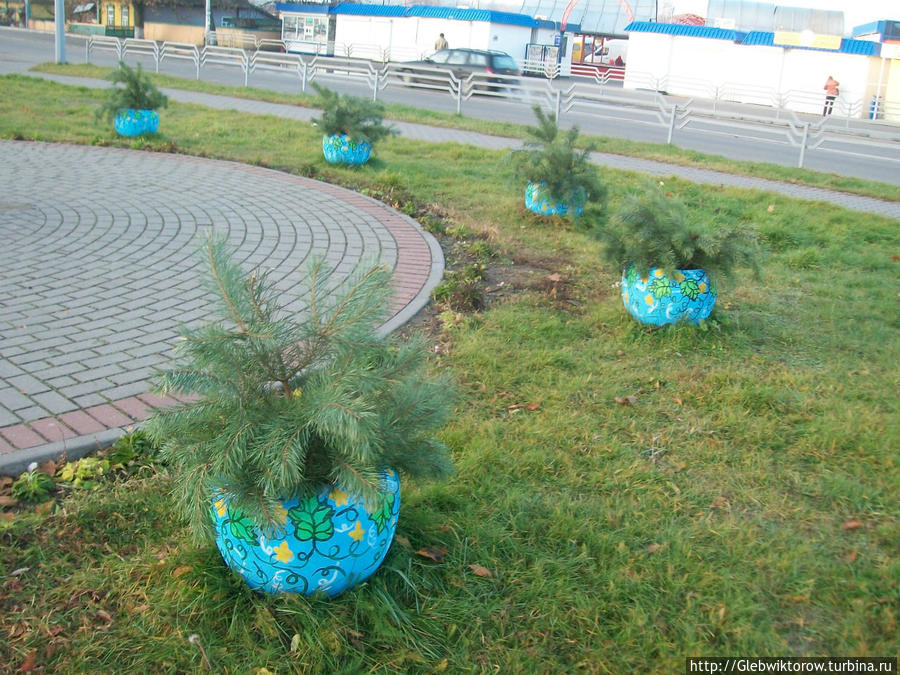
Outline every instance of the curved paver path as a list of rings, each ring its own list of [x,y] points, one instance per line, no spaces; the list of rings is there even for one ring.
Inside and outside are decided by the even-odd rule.
[[[286,292],[303,279],[311,257],[322,257],[343,277],[358,263],[378,262],[392,267],[395,293],[387,331],[403,323],[422,307],[443,273],[443,258],[438,243],[412,220],[374,200],[336,186],[257,167],[185,156],[80,146],[0,141],[5,170],[13,177],[0,198],[0,422],[0,472],[16,473],[32,460],[67,451],[72,456],[83,454],[121,434],[123,428],[144,418],[152,407],[172,402],[148,394],[152,369],[170,364],[179,323],[197,324],[214,317],[202,280],[203,266],[197,254],[198,240],[209,227],[227,233],[244,268],[259,265],[270,270],[275,284]],[[298,297],[287,308],[302,312],[304,302]]]

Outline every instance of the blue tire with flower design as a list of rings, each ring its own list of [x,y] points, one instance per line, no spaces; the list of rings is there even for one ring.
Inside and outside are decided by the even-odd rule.
[[[347,135],[323,135],[323,153],[327,161],[331,163],[340,163],[353,165],[366,163],[370,157],[372,149],[371,143],[355,139]]]
[[[625,271],[622,280],[622,296],[625,306],[635,319],[645,324],[664,325],[684,321],[696,324],[710,316],[716,301],[717,293],[705,271],[701,269],[687,270],[678,270],[674,279],[669,279],[660,268],[652,268],[646,278],[641,278],[633,267],[628,267]]]
[[[212,510],[216,533],[216,543],[226,563],[243,577],[251,588],[270,593],[297,593],[307,595],[319,592],[334,596],[366,579],[380,566],[391,544],[398,522],[400,503],[400,483],[396,471],[385,470],[377,504],[369,511],[360,497],[348,493],[333,485],[322,487],[314,496],[282,500],[281,527],[268,538],[243,514],[232,509],[221,499],[215,499]]]
[[[117,133],[123,136],[138,136],[144,134],[153,134],[157,133],[159,125],[159,117],[157,112],[153,110],[143,110],[127,109],[118,113],[114,119],[114,126]]]
[[[571,210],[576,215],[581,215],[586,201],[586,196],[583,189],[573,192],[569,202],[556,202],[551,200],[543,187],[544,183],[528,183],[525,192],[525,204],[528,209],[535,213],[548,216],[557,215],[568,215]]]

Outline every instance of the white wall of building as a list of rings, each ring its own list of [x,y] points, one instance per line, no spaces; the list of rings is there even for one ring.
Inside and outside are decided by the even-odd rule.
[[[434,43],[442,32],[451,48],[491,49],[508,53],[521,65],[525,56],[525,45],[531,41],[532,31],[530,27],[491,23],[483,21],[465,21],[419,17],[385,17],[338,14],[336,18],[335,41],[335,55],[363,58],[379,61],[386,60],[399,61],[418,60],[434,53]],[[552,44],[552,31],[547,43]]]
[[[764,105],[779,105],[798,112],[821,114],[824,103],[824,84],[830,74],[840,82],[840,94],[833,113],[858,117],[867,117],[872,97],[876,91],[881,62],[880,58],[845,53],[763,46],[745,46],[725,40],[651,33],[633,33],[629,35],[628,66],[625,73],[624,88],[658,90],[671,94],[698,98],[719,99]]]

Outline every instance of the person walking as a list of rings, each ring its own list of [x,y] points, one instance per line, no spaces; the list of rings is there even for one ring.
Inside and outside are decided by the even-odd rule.
[[[839,88],[840,82],[836,81],[830,74],[823,88],[826,92],[825,103],[823,110],[823,117],[832,114],[835,99],[836,99],[839,94]]]
[[[443,33],[440,33],[434,45],[435,51],[440,51],[448,48],[448,43]]]

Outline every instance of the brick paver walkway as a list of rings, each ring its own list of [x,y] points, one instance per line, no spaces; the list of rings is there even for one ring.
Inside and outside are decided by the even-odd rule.
[[[443,273],[443,258],[437,243],[412,220],[365,196],[324,183],[240,164],[184,156],[78,146],[0,141],[5,170],[12,178],[0,199],[0,394],[0,472],[15,473],[30,461],[66,451],[77,457],[121,434],[123,429],[145,418],[153,407],[171,402],[148,393],[153,368],[170,365],[179,323],[196,324],[214,317],[209,298],[200,281],[204,268],[197,253],[198,241],[208,227],[227,233],[244,268],[260,265],[270,270],[272,280],[287,292],[302,280],[311,257],[322,257],[343,276],[359,262],[385,264],[393,268],[394,314],[386,329],[396,328],[422,307]],[[303,311],[302,296],[287,308]]]

